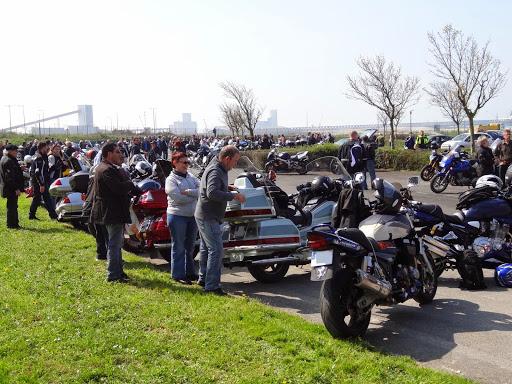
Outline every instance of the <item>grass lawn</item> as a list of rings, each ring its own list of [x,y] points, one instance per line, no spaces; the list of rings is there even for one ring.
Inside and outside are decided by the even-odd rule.
[[[40,222],[28,221],[28,199],[21,197],[20,202],[21,225],[26,229],[15,231],[5,229],[5,199],[0,200],[0,383],[312,383],[350,382],[359,383],[390,383],[394,382],[451,383],[466,382],[460,378],[421,367],[409,358],[388,356],[373,351],[362,342],[354,343],[333,340],[321,325],[315,325],[243,297],[219,297],[203,294],[197,286],[185,287],[172,283],[168,275],[146,263],[139,257],[125,253],[125,269],[133,281],[130,285],[105,283],[105,263],[95,261],[94,242],[92,237],[65,224],[49,221],[45,210],[39,209]]]

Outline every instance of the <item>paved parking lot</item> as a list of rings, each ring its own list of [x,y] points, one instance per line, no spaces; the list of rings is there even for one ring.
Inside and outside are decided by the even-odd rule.
[[[456,272],[445,272],[440,279],[437,294],[433,304],[422,307],[412,301],[397,306],[377,308],[374,312],[366,340],[378,349],[388,353],[408,355],[427,366],[460,374],[484,383],[512,383],[512,320],[511,291],[495,286],[491,271],[485,271],[487,290],[474,292],[459,290],[458,285],[458,276]],[[319,299],[320,283],[309,281],[309,267],[291,268],[286,278],[281,282],[271,285],[258,283],[244,269],[224,270],[223,285],[226,290],[234,294],[246,294],[276,308],[298,315],[312,322],[321,322],[319,311]],[[412,192],[415,199],[423,202],[440,204],[446,212],[454,211],[458,194],[466,189],[459,187],[449,187],[445,193],[438,195],[431,193],[428,184],[423,182]],[[294,191],[296,185],[312,179],[314,175],[299,176],[291,175],[279,175],[278,184],[290,193]],[[406,184],[411,172],[383,172],[378,175],[391,181]]]

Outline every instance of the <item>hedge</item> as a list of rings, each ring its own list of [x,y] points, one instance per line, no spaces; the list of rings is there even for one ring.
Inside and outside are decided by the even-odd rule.
[[[426,150],[412,150],[383,148],[378,148],[376,155],[376,165],[378,169],[408,170],[412,170],[416,171],[421,169],[429,160],[430,151]],[[281,149],[291,154],[303,151],[309,151],[310,158],[313,159],[325,156],[337,156],[338,152],[339,146],[334,144],[321,144],[317,145],[297,147],[285,148]],[[242,152],[244,155],[250,158],[253,163],[259,168],[263,168],[269,151],[267,150],[254,150]]]

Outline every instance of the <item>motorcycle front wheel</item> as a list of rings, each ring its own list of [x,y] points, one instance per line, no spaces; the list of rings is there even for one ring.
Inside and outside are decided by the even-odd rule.
[[[268,266],[248,265],[248,269],[250,274],[258,281],[264,283],[273,283],[281,281],[284,277],[288,271],[290,265],[280,264],[275,264]]]
[[[359,313],[349,306],[350,298],[353,293],[353,290],[358,288],[353,286],[351,273],[344,271],[340,271],[331,279],[325,280],[322,285],[320,296],[320,310],[322,319],[325,326],[328,331],[334,338],[345,339],[357,338],[363,336],[366,332],[370,322],[371,315],[371,311],[364,313]]]
[[[433,168],[431,164],[427,164],[421,169],[420,174],[421,179],[425,181],[430,181],[435,174],[436,171],[435,168]]]
[[[421,305],[427,304],[432,302],[436,294],[437,290],[438,282],[436,266],[434,261],[432,257],[428,252],[425,255],[428,261],[434,270],[433,273],[429,271],[423,260],[421,260],[418,266],[422,283],[422,287],[420,292],[413,299]]]
[[[299,175],[303,175],[307,173],[308,171],[306,167],[306,165],[299,165],[298,169],[297,167],[297,172]]]
[[[437,193],[442,193],[447,188],[450,181],[450,177],[442,174],[436,174],[431,180],[430,185],[432,192]]]

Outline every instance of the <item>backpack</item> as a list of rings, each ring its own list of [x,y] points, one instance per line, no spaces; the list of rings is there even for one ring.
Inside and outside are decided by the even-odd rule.
[[[459,285],[461,289],[476,290],[486,289],[487,288],[484,281],[483,273],[482,269],[481,262],[476,252],[472,251],[465,251],[461,256],[457,258],[457,268],[462,279],[461,283]]]

